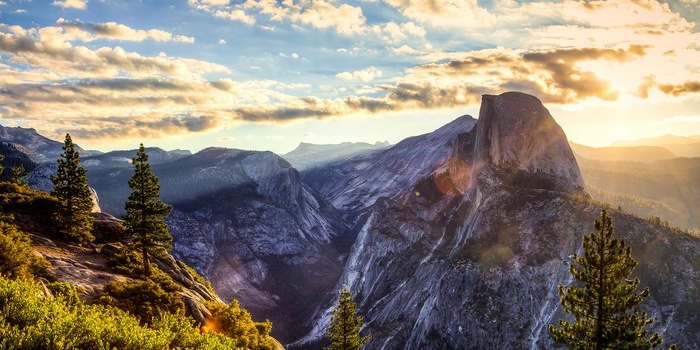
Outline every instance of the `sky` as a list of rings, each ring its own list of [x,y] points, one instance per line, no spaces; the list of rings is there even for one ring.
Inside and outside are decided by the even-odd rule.
[[[288,153],[301,142],[321,144],[388,141],[394,144],[409,136],[427,133],[466,113],[477,118],[481,96],[519,90],[541,99],[572,142],[593,146],[608,146],[614,141],[673,134],[687,136],[700,134],[700,15],[700,0],[517,1],[513,0],[188,0],[177,1],[135,0],[0,0],[0,125],[32,127],[45,136],[61,141],[67,132],[83,148],[105,151],[145,146],[196,151],[212,146]]]

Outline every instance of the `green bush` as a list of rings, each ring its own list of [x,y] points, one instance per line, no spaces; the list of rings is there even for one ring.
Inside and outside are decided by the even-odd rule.
[[[239,349],[234,340],[218,335],[199,335],[193,320],[166,313],[152,320],[153,327],[141,327],[137,319],[118,309],[102,305],[68,305],[64,298],[47,298],[42,293],[42,288],[34,282],[0,278],[0,349],[76,349],[87,350],[122,349],[126,350],[201,349]]]
[[[77,305],[82,304],[82,300],[78,296],[82,289],[83,288],[76,287],[66,282],[54,282],[46,284],[47,289],[52,293],[54,297],[63,299],[67,305]]]
[[[45,275],[49,264],[45,259],[34,255],[30,243],[30,239],[28,235],[18,230],[14,224],[2,221],[0,221],[0,274],[10,278],[19,278],[30,279],[37,275]]]
[[[105,286],[103,294],[98,301],[101,304],[112,306],[128,312],[138,318],[142,324],[150,323],[152,319],[165,312],[180,314],[184,314],[184,304],[180,299],[176,291],[163,289],[160,284],[150,279],[141,280],[139,279],[133,279],[125,282],[112,281]]]
[[[268,319],[264,322],[254,322],[249,314],[245,309],[241,309],[237,300],[233,300],[229,305],[212,301],[204,304],[211,311],[212,315],[211,320],[214,332],[221,333],[233,338],[242,347],[254,350],[274,350],[277,348],[275,342],[269,335],[272,328],[272,324]]]

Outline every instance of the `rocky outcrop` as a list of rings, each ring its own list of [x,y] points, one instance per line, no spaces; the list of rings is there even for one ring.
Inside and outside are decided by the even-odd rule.
[[[549,112],[536,97],[518,92],[508,92],[498,96],[488,95],[483,96],[477,125],[473,151],[473,169],[479,169],[485,165],[491,164],[502,167],[510,166],[532,173],[541,172],[558,178],[561,183],[572,187],[572,189],[586,187],[566,136]]]
[[[116,253],[124,247],[119,244],[109,244],[102,246],[81,247],[64,243],[56,244],[49,238],[39,235],[31,235],[35,254],[42,256],[50,263],[49,273],[60,281],[67,282],[81,290],[81,298],[89,302],[98,297],[102,292],[106,284],[112,281],[126,282],[129,277],[113,272],[108,266],[108,257]],[[217,295],[199,282],[185,269],[183,262],[177,262],[170,254],[162,257],[154,257],[153,262],[183,288],[178,294],[187,308],[187,314],[192,316],[197,322],[204,324],[206,317],[212,315],[204,305],[203,301],[217,301],[222,302]]]

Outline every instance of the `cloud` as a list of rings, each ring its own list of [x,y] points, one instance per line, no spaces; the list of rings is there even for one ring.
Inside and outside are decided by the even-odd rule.
[[[87,0],[66,0],[64,1],[54,1],[52,4],[56,6],[64,7],[65,8],[86,9],[87,7]]]
[[[194,38],[178,35],[174,35],[165,31],[154,29],[146,30],[134,29],[122,24],[114,22],[100,23],[86,23],[78,21],[73,22],[60,18],[56,22],[62,29],[65,40],[79,40],[87,42],[99,39],[122,40],[140,42],[146,40],[153,40],[163,42],[170,41],[194,43]],[[54,32],[54,35],[62,34]]]
[[[397,41],[405,39],[408,37],[407,33],[417,37],[424,37],[427,32],[423,27],[419,26],[412,22],[404,23],[400,25],[394,22],[389,22],[384,26],[383,31],[389,34],[392,41]]]
[[[358,80],[362,81],[367,82],[374,80],[375,78],[382,77],[383,72],[372,66],[361,71],[355,71],[351,73],[349,72],[343,72],[336,74],[336,78],[344,80]]]
[[[596,97],[608,101],[616,101],[620,92],[612,89],[609,81],[598,77],[595,72],[583,70],[575,64],[580,61],[600,60],[615,61],[622,63],[644,56],[644,48],[637,45],[631,45],[627,51],[620,49],[581,48],[575,49],[558,49],[541,52],[527,53],[523,55],[523,61],[527,63],[533,63],[546,71],[549,74],[541,78],[545,86],[549,86],[554,93],[546,94],[545,102],[569,103],[590,97]]]
[[[269,16],[271,20],[280,22],[285,20],[310,25],[315,28],[324,29],[330,28],[335,29],[338,33],[349,35],[356,33],[366,32],[366,19],[360,7],[356,7],[346,4],[342,4],[338,6],[324,0],[308,1],[302,1],[295,4],[293,1],[283,1],[279,3],[275,0],[247,0],[242,6],[245,8],[257,10],[261,14]]]
[[[225,45],[226,43],[225,39],[219,39],[218,43],[222,45]]]
[[[256,21],[254,17],[249,16],[242,10],[233,10],[227,11],[217,10],[214,14],[215,17],[224,18],[235,21],[239,21],[249,25],[255,24]]]
[[[668,95],[676,96],[676,97],[685,95],[691,93],[695,93],[700,92],[700,81],[687,81],[681,84],[660,84],[657,86],[659,90]]]
[[[595,97],[608,101],[616,100],[619,95],[608,80],[599,77],[595,72],[582,68],[581,63],[593,61],[605,61],[620,64],[641,58],[646,54],[643,47],[633,45],[626,49],[588,48],[569,48],[535,51],[522,51],[502,49],[490,49],[456,55],[449,62],[442,64],[424,64],[407,70],[406,81],[437,81],[440,85],[453,84],[464,84],[474,87],[488,87],[499,91],[518,90],[538,96],[546,103],[575,103],[586,98]]]
[[[80,46],[74,46],[66,39],[64,30],[60,27],[47,27],[26,30],[18,26],[0,26],[0,51],[10,55],[9,62],[48,70],[61,75],[70,75],[80,77],[100,77],[105,76],[112,77],[124,73],[140,76],[159,74],[184,77],[198,77],[205,73],[230,71],[225,66],[197,60],[172,58],[162,55],[155,57],[146,57],[132,52],[128,52],[120,47],[102,47],[94,50]]]

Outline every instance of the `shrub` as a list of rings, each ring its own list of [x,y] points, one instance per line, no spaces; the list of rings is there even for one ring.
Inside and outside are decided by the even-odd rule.
[[[102,305],[69,305],[64,298],[47,298],[43,296],[41,287],[34,282],[19,280],[10,280],[0,277],[0,349],[71,349],[92,350],[112,349],[137,350],[190,349],[240,349],[232,339],[217,335],[199,335],[191,319],[165,313],[152,321],[153,327],[142,327],[136,318],[118,309]]]
[[[160,284],[150,279],[141,280],[139,279],[134,279],[124,282],[112,281],[105,286],[103,294],[98,301],[101,304],[113,306],[130,313],[138,318],[142,324],[150,323],[152,319],[166,312],[183,314],[184,309],[184,305],[175,291],[163,289]]]
[[[0,274],[10,278],[17,278],[30,279],[37,275],[44,275],[49,265],[45,259],[34,255],[30,244],[29,236],[18,230],[14,224],[6,222],[0,221]]]
[[[269,335],[272,328],[272,324],[268,319],[264,322],[253,322],[250,315],[245,309],[241,309],[237,300],[233,300],[229,305],[214,301],[206,302],[205,305],[212,313],[212,318],[211,320],[214,332],[222,333],[236,340],[240,346],[254,350],[274,350],[277,348],[275,342]]]

